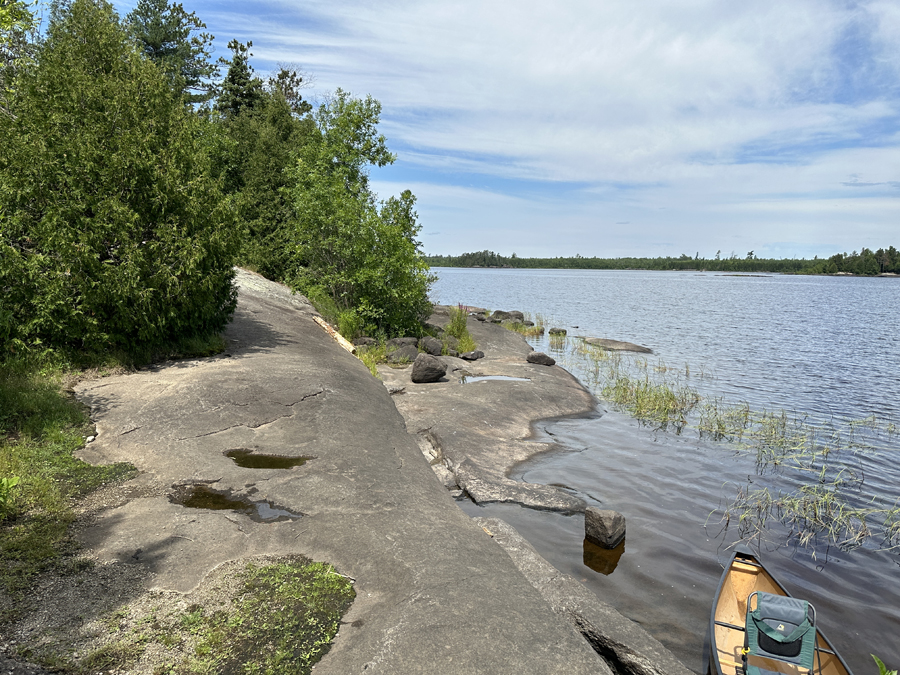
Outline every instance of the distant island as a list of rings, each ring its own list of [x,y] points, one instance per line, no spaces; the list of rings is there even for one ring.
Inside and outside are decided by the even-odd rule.
[[[876,276],[884,274],[900,274],[900,252],[891,246],[876,251],[866,248],[850,253],[839,253],[827,258],[800,259],[796,258],[785,259],[759,258],[751,250],[744,258],[733,255],[722,257],[719,251],[713,259],[683,254],[679,257],[638,258],[634,257],[614,258],[585,257],[578,255],[571,257],[537,258],[519,257],[514,253],[507,257],[489,250],[467,253],[456,256],[433,255],[424,258],[430,267],[466,267],[543,269],[668,270],[693,270],[748,273],[815,274],[837,274],[861,276]]]

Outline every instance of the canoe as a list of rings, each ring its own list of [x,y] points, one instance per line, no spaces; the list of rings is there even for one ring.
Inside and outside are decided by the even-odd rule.
[[[744,551],[737,551],[724,572],[716,593],[711,614],[709,630],[710,642],[710,659],[709,672],[713,675],[739,675],[744,672],[741,653],[744,646],[747,600],[751,593],[758,591],[782,596],[793,597],[751,553]],[[814,675],[852,675],[846,664],[823,634],[817,629],[815,648],[816,655]],[[792,675],[803,675],[806,671],[794,665],[761,659],[756,662],[761,667],[776,673],[786,673]]]

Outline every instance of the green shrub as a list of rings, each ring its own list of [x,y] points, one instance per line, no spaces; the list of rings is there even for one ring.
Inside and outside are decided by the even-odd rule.
[[[450,307],[449,310],[450,321],[444,330],[447,334],[457,339],[458,343],[457,350],[461,353],[477,350],[477,345],[468,330],[467,325],[468,314],[467,307],[460,304],[456,308]]]
[[[0,250],[0,337],[6,337],[6,347],[65,346],[101,351],[213,333],[222,329],[236,305],[232,264],[239,242],[231,210],[214,179],[203,136],[204,124],[171,89],[161,72],[139,52],[120,25],[112,6],[102,0],[75,0],[51,26],[37,53],[36,64],[18,77],[12,115],[0,115]]]
[[[394,161],[394,156],[386,149],[384,137],[376,133],[381,105],[370,97],[364,100],[354,99],[339,89],[334,97],[320,108],[316,116],[317,132],[311,141],[299,149],[297,163],[291,174],[294,184],[292,192],[295,215],[288,237],[294,244],[290,285],[311,298],[328,295],[339,312],[353,311],[362,326],[370,327],[383,335],[419,335],[431,308],[427,295],[433,279],[421,254],[420,243],[416,238],[421,228],[414,210],[415,198],[409,190],[378,205],[368,185],[369,165],[383,166]]]

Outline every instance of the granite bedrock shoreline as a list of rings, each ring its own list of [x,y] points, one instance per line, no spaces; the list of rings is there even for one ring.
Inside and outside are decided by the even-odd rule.
[[[82,382],[75,395],[88,406],[98,435],[78,455],[91,463],[131,462],[140,475],[86,507],[78,533],[85,554],[97,562],[86,585],[103,584],[102,595],[54,586],[39,590],[40,602],[16,630],[19,641],[70,633],[73,614],[88,627],[122,604],[178,602],[237,561],[296,554],[333,564],[337,571],[353,579],[357,595],[330,650],[316,666],[315,673],[483,673],[687,675],[691,672],[656,640],[572,578],[551,567],[509,524],[497,519],[469,518],[452,498],[460,488],[477,502],[506,501],[566,512],[582,511],[582,501],[556,488],[513,481],[506,474],[518,462],[559,447],[530,440],[535,421],[585,413],[595,408],[593,396],[563,368],[526,363],[531,348],[519,334],[469,319],[469,328],[485,357],[473,363],[445,356],[447,376],[437,383],[413,384],[409,369],[380,368],[381,382],[315,323],[316,311],[304,298],[253,273],[238,270],[238,309],[226,332],[227,351],[218,357],[167,363],[139,372]],[[275,522],[257,522],[242,513],[187,508],[168,499],[175,489],[200,484],[304,516]],[[291,470],[240,468],[224,453],[233,450],[315,458]],[[524,377],[528,382],[490,381],[462,385],[460,374]],[[430,322],[443,326],[450,317],[438,306]],[[129,672],[147,672],[147,663],[139,661]]]

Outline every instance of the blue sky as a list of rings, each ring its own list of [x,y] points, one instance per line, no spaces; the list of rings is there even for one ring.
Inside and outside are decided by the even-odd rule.
[[[296,63],[315,80],[307,96],[315,101],[339,87],[359,96],[370,94],[383,103],[382,129],[398,159],[393,167],[372,171],[372,185],[383,198],[409,188],[416,194],[426,253],[451,254],[484,249],[523,256],[642,256],[757,252],[757,256],[804,257],[900,243],[900,4],[895,0],[759,0],[749,4],[716,0],[643,0],[637,3],[605,0],[533,1],[331,0],[220,2],[185,0],[216,37],[217,54],[226,56],[229,39],[253,40],[253,66],[264,75],[280,62]],[[135,3],[117,2],[122,15]]]

